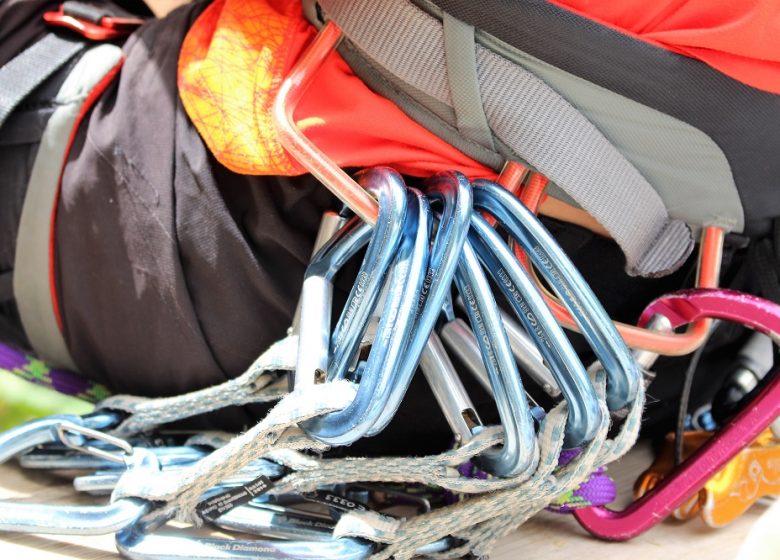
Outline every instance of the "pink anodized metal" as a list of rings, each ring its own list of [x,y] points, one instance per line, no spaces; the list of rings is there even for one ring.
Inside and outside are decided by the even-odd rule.
[[[780,335],[780,307],[770,301],[748,294],[732,290],[712,288],[708,289],[701,288],[680,291],[669,294],[654,301],[644,310],[639,321],[640,325],[646,324],[654,314],[660,313],[667,317],[675,328],[679,327],[701,318],[715,318],[735,322],[767,334],[777,342]]]
[[[621,512],[602,507],[585,508],[575,512],[576,519],[591,534],[606,540],[623,541],[636,537],[659,523],[695,493],[737,453],[749,444],[780,415],[780,373],[774,372],[770,381],[752,402],[670,475],[649,492]],[[646,322],[654,314],[661,313],[670,319],[674,327],[681,326],[702,318],[714,318],[737,322],[769,335],[777,343],[780,332],[780,306],[757,297],[726,289],[695,289],[674,293],[652,302],[643,314],[639,324]]]

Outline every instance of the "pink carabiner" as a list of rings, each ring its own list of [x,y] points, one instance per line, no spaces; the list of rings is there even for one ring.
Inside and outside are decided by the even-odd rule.
[[[669,319],[674,329],[703,318],[714,318],[738,323],[768,335],[777,343],[780,336],[780,307],[772,302],[749,294],[732,290],[715,288],[699,288],[673,292],[650,303],[640,317],[639,326],[645,325],[653,315],[660,313]]]
[[[775,371],[768,383],[751,402],[714,436],[674,471],[649,492],[622,511],[616,511],[603,507],[584,508],[574,512],[578,522],[590,533],[605,540],[622,541],[634,538],[658,524],[695,493],[731,459],[754,440],[780,415],[780,375]],[[645,324],[652,315],[660,313],[669,318],[675,328],[703,318],[714,318],[736,322],[767,334],[777,343],[780,332],[780,306],[763,299],[736,291],[721,289],[693,289],[670,294],[652,302],[641,316],[640,324]]]

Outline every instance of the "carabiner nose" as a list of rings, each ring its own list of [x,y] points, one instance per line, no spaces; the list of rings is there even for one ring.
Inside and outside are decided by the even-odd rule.
[[[47,417],[30,421],[8,430],[0,434],[0,464],[20,454],[31,450],[40,445],[61,441],[60,429],[64,425],[69,425],[97,430],[111,427],[119,422],[119,417],[111,413],[102,413],[93,416],[61,415]]]
[[[144,500],[132,498],[125,498],[104,506],[71,506],[0,502],[0,531],[42,534],[101,535],[116,532],[134,523],[151,510],[152,504]],[[142,469],[153,473],[159,471],[159,465],[154,454],[144,449],[136,449],[132,456],[128,458],[128,471]]]

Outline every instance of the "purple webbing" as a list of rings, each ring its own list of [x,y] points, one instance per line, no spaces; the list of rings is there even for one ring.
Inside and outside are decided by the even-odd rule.
[[[580,508],[609,504],[617,497],[617,491],[615,483],[606,473],[606,467],[601,467],[590,475],[589,479],[582,483],[579,487],[560,496],[546,508],[550,511],[560,513],[569,513]],[[461,476],[483,480],[487,479],[487,473],[479,468],[471,460],[458,466],[458,471]],[[564,466],[580,454],[580,449],[562,450],[559,459],[559,466]],[[445,501],[449,504],[455,503],[463,499],[463,495],[447,491],[445,495]]]

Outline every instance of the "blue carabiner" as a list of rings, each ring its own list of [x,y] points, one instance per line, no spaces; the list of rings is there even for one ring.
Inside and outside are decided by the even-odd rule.
[[[613,411],[621,409],[633,402],[641,381],[641,373],[634,359],[603,308],[588,285],[557,243],[537,218],[510,193],[493,181],[478,180],[473,183],[475,208],[486,211],[497,219],[510,235],[526,252],[531,260],[560,297],[599,359],[607,374],[607,402],[609,409]]]
[[[407,342],[413,331],[416,308],[423,285],[428,257],[430,210],[426,199],[416,189],[408,189],[409,201],[400,245],[391,269],[388,293],[377,331],[375,340],[362,373],[355,398],[345,409],[314,418],[301,425],[313,437],[332,445],[347,445],[365,435],[374,424],[384,409],[384,397],[393,385],[396,371],[407,356],[406,352]]]
[[[97,430],[116,425],[119,419],[114,414],[98,414],[90,417],[56,416],[32,421],[0,434],[0,463],[18,454],[23,453],[45,443],[61,442],[104,457],[110,457],[125,464],[128,470],[160,471],[155,455],[143,449],[128,449],[125,441],[98,432]],[[135,522],[151,509],[151,504],[144,500],[129,498],[118,500],[106,506],[61,506],[8,502],[0,502],[0,531],[46,534],[100,535],[115,532]],[[125,452],[124,456],[115,456],[104,450],[98,449],[84,443],[86,438],[100,438]]]
[[[340,379],[346,375],[351,359],[358,347],[364,327],[377,303],[390,264],[395,256],[402,232],[401,226],[407,212],[407,199],[403,182],[397,174],[388,169],[382,169],[372,173],[364,173],[360,178],[362,184],[380,200],[379,218],[374,228],[354,218],[337,233],[313,258],[305,274],[301,300],[301,315],[298,356],[293,386],[314,383],[318,372],[326,375],[328,380]],[[367,241],[369,245],[354,285],[333,336],[330,336],[333,279],[342,266],[364,246]]]
[[[568,419],[564,444],[568,448],[577,447],[593,439],[600,425],[602,416],[595,390],[585,370],[574,349],[526,272],[498,234],[483,217],[475,213],[472,217],[472,228],[469,238],[485,268],[492,277],[528,333],[535,339],[537,347],[546,361],[568,405]]]
[[[456,172],[445,172],[434,175],[426,181],[426,195],[433,200],[439,201],[442,206],[439,222],[431,250],[425,281],[419,301],[413,334],[407,346],[405,358],[401,366],[395,373],[389,394],[381,397],[384,407],[378,420],[367,435],[375,435],[385,428],[395,415],[407,390],[421,357],[422,353],[450,292],[452,282],[461,252],[467,237],[472,208],[472,198],[471,187],[465,176]]]
[[[356,279],[332,336],[327,374],[328,381],[344,378],[361,341],[361,337],[378,301],[391,264],[396,258],[398,249],[403,237],[403,227],[409,211],[405,185],[399,174],[388,168],[374,168],[358,173],[356,179],[367,190],[376,196],[379,202],[380,214],[374,227],[371,239]],[[383,208],[389,219],[384,219],[382,212]]]
[[[10,429],[0,434],[0,464],[20,454],[31,450],[38,446],[49,443],[61,442],[59,429],[64,423],[96,430],[112,428],[120,422],[119,416],[113,413],[102,412],[97,414],[85,416],[69,415],[60,415],[47,417],[30,421]]]
[[[161,522],[156,519],[154,525],[137,523],[119,532],[116,537],[116,546],[122,555],[135,560],[210,560],[272,558],[295,558],[303,560],[327,559],[338,560],[361,560],[368,557],[374,550],[374,544],[351,538],[332,538],[328,540],[264,540],[207,538],[194,535],[178,536],[157,534],[153,532]]]
[[[469,321],[476,337],[493,392],[504,433],[504,444],[499,448],[486,450],[478,459],[485,470],[497,476],[511,477],[532,471],[538,463],[539,451],[533,421],[517,366],[502,323],[498,308],[479,260],[471,242],[467,241],[464,247],[455,278],[457,288],[465,304]]]
[[[363,247],[368,243],[371,236],[371,227],[356,217],[345,224],[328,243],[323,246],[312,259],[305,274],[301,296],[299,335],[299,345],[293,384],[295,388],[315,383],[318,375],[324,374],[328,369],[333,289],[333,279],[340,269]]]

